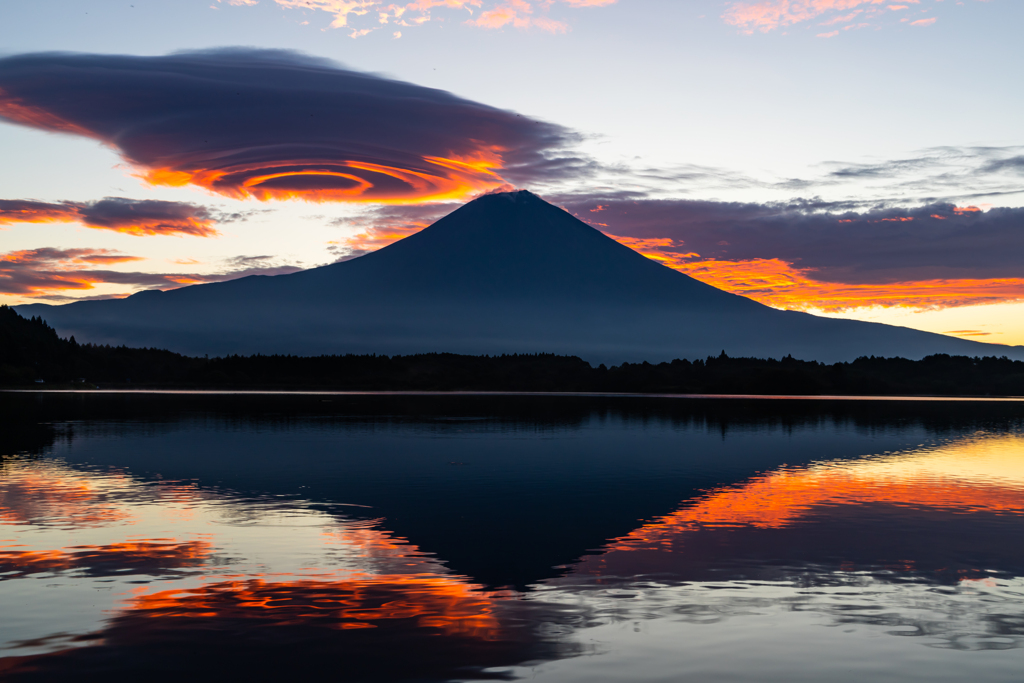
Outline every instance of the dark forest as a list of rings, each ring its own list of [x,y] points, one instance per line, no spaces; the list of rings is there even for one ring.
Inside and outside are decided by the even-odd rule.
[[[14,309],[0,306],[0,386],[11,388],[139,388],[374,391],[502,391],[797,395],[1012,396],[1024,396],[1024,362],[1002,358],[935,355],[916,361],[899,358],[862,357],[851,362],[826,364],[787,357],[780,359],[734,358],[726,354],[695,361],[683,360],[654,364],[646,362],[594,367],[578,357],[543,354],[476,356],[436,353],[401,356],[371,355],[338,355],[307,357],[276,355],[233,356],[210,358],[189,357],[162,349],[118,347],[78,343],[74,338],[64,339],[41,318],[23,319]]]

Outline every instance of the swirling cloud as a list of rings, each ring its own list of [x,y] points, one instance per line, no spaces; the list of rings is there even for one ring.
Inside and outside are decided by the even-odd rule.
[[[152,185],[195,186],[236,199],[413,203],[463,198],[506,184],[560,177],[578,170],[585,162],[561,153],[576,137],[564,128],[456,97],[450,93],[344,69],[332,63],[282,50],[228,49],[150,57],[65,54],[32,54],[0,59],[0,119],[48,131],[88,136],[111,146]]]
[[[149,235],[188,235],[206,237],[218,235],[213,226],[215,219],[211,212],[204,207],[188,203],[153,200],[135,200],[123,198],[109,197],[95,202],[68,202],[50,203],[27,200],[0,200],[0,225],[23,223],[58,223],[69,222],[78,223],[90,228],[110,230],[138,236]]]

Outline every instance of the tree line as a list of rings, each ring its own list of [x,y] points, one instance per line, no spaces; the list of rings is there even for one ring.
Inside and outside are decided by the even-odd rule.
[[[8,306],[0,306],[0,386],[11,388],[95,387],[108,388],[146,387],[159,388],[390,391],[527,391],[703,394],[1024,396],[1024,362],[998,357],[976,357],[935,355],[916,361],[900,358],[863,357],[850,362],[828,364],[785,357],[781,359],[733,358],[724,353],[695,361],[679,359],[663,363],[624,363],[613,367],[593,366],[579,357],[548,354],[515,354],[476,356],[441,353],[406,355],[324,355],[320,356],[260,355],[207,358],[191,357],[161,349],[87,344],[63,338],[39,316],[27,319]]]

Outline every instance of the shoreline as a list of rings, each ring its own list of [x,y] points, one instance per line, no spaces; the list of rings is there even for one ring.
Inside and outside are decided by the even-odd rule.
[[[982,402],[999,402],[1024,403],[1024,396],[972,396],[854,395],[770,394],[695,394],[620,392],[550,392],[478,391],[348,390],[256,390],[212,389],[0,389],[0,393],[49,394],[107,394],[199,395],[304,396],[483,396],[615,398],[653,398],[702,400],[713,399],[736,400],[862,401]]]

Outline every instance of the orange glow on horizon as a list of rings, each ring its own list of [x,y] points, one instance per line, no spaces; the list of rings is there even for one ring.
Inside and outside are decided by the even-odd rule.
[[[607,234],[611,238],[651,259],[717,288],[753,299],[766,305],[781,309],[840,312],[862,307],[878,306],[926,309],[1024,300],[1024,278],[965,279],[939,279],[876,284],[853,284],[818,281],[808,277],[814,269],[800,269],[781,259],[755,259],[740,261],[700,259],[700,254],[678,251],[674,241],[668,238],[633,238]]]

